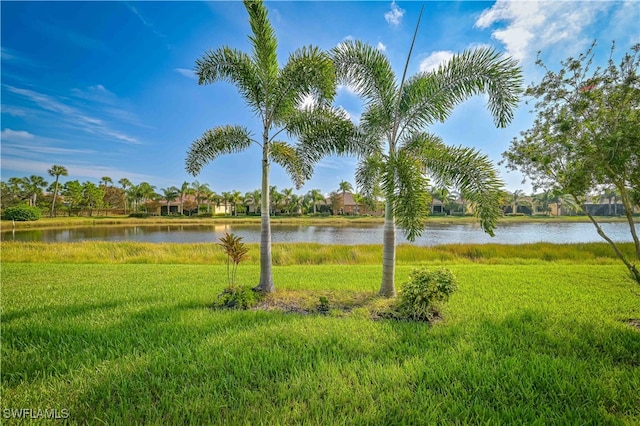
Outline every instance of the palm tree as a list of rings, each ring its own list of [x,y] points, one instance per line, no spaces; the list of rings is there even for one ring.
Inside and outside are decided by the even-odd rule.
[[[161,189],[163,198],[166,200],[167,204],[167,215],[171,215],[170,207],[170,203],[178,198],[180,194],[178,188],[174,186],[169,187]]]
[[[261,203],[261,191],[258,189],[255,190],[250,192],[245,193],[245,202],[248,202],[251,207],[253,207],[253,211],[256,212]]]
[[[224,80],[235,85],[251,110],[260,118],[262,131],[261,137],[255,139],[247,128],[239,126],[220,126],[208,131],[200,138],[193,142],[187,155],[186,164],[187,171],[194,175],[198,174],[204,165],[221,155],[245,150],[255,143],[262,149],[261,167],[262,171],[262,198],[260,260],[260,280],[256,290],[268,293],[275,291],[272,272],[271,231],[269,213],[270,200],[269,193],[270,166],[272,161],[284,167],[299,188],[311,174],[313,164],[319,160],[319,155],[300,155],[300,151],[290,144],[276,138],[284,131],[293,140],[314,145],[324,142],[323,155],[332,149],[328,146],[332,140],[323,137],[324,132],[332,134],[341,129],[350,129],[351,124],[347,119],[329,106],[336,92],[335,69],[329,56],[315,47],[310,46],[295,51],[281,69],[277,57],[277,41],[265,7],[261,1],[244,0],[244,4],[249,16],[252,33],[249,38],[252,49],[252,56],[227,46],[206,53],[202,58],[196,61],[196,73],[199,78],[199,84],[209,84]],[[302,107],[302,99],[313,100],[311,107]]]
[[[225,212],[225,216],[227,215],[228,211],[228,206],[231,200],[231,193],[229,192],[221,192],[222,200],[224,203]]]
[[[366,197],[359,193],[354,193],[353,196],[354,201],[356,205],[355,210],[355,214],[359,215],[361,214],[360,209],[360,205],[364,204],[366,201]]]
[[[108,176],[103,176],[100,181],[100,185],[104,185],[106,187],[108,183],[113,184],[113,179]]]
[[[195,180],[191,185],[191,189],[192,189],[196,199],[197,207],[197,214],[201,213],[200,212],[200,205],[202,202],[204,193],[208,190],[210,190],[209,185],[205,183],[201,184],[198,180]]]
[[[126,216],[127,212],[127,188],[131,187],[133,185],[132,184],[129,179],[125,178],[122,178],[117,182],[121,185],[123,192],[124,213]]]
[[[535,206],[536,204],[542,207],[542,210],[547,217],[550,211],[551,210],[549,206],[553,201],[554,196],[552,191],[545,191],[537,194],[533,194],[532,199],[532,210],[535,210]]]
[[[341,181],[339,185],[339,191],[341,191],[342,195],[342,210],[343,214],[345,213],[344,209],[345,203],[345,198],[346,192],[350,192],[354,190],[352,186],[349,182],[345,181]]]
[[[292,198],[294,195],[293,190],[294,192],[293,188],[284,188],[282,192],[282,201],[285,208],[285,212],[288,214],[291,214],[291,202]]]
[[[238,204],[240,204],[243,202],[243,198],[240,192],[236,190],[233,190],[230,194],[230,200],[233,205],[233,210],[234,216],[238,217],[237,216]]]
[[[495,168],[488,158],[474,149],[446,146],[441,139],[424,131],[428,125],[445,120],[456,105],[475,94],[488,93],[488,108],[498,126],[505,126],[511,121],[521,87],[521,72],[514,61],[486,48],[469,50],[457,55],[434,71],[421,72],[406,80],[413,42],[406,60],[404,71],[399,83],[388,59],[380,50],[359,41],[345,41],[332,50],[340,82],[348,86],[361,96],[365,103],[365,109],[360,118],[359,125],[362,137],[358,141],[360,160],[356,173],[357,183],[365,195],[373,190],[378,182],[382,185],[386,201],[383,240],[383,273],[380,294],[388,297],[395,296],[395,220],[411,242],[423,232],[429,209],[428,179],[424,170],[437,181],[450,183],[461,190],[467,199],[476,205],[481,224],[485,231],[492,235],[500,212],[500,189],[503,185]]]
[[[333,215],[337,215],[340,208],[341,202],[340,195],[337,191],[332,191],[329,195],[329,203],[331,208],[332,214]]]
[[[50,216],[53,217],[54,215],[56,200],[59,188],[59,176],[68,176],[68,170],[64,166],[58,165],[53,165],[48,171],[49,175],[55,177],[54,189],[51,207]]]
[[[600,193],[599,201],[602,201],[607,200],[608,202],[608,215],[611,216],[612,214],[612,202],[615,198],[617,205],[617,193],[615,188],[605,188],[601,194]]]
[[[29,197],[29,205],[36,207],[37,197],[43,193],[43,189],[47,187],[48,183],[44,179],[42,176],[32,175],[28,178],[24,178],[24,183],[25,191]]]
[[[516,190],[509,195],[509,199],[512,204],[512,214],[516,215],[518,211],[518,207],[520,204],[521,200],[525,193],[521,190]]]
[[[313,214],[316,215],[317,213],[317,203],[323,201],[325,201],[325,197],[319,189],[313,189],[308,193],[310,197],[313,204]]]

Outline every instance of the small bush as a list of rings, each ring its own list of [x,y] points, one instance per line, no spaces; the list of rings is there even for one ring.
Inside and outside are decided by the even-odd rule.
[[[249,287],[236,286],[238,287],[228,287],[224,289],[222,293],[220,293],[214,303],[214,307],[231,309],[246,310],[255,306],[260,302],[262,298],[260,294]]]
[[[148,218],[150,215],[147,213],[139,212],[136,212],[129,214],[129,217],[132,218]]]
[[[317,307],[317,311],[322,314],[326,314],[330,311],[330,307],[328,298],[324,296],[319,297],[319,302]]]
[[[438,316],[440,306],[449,299],[450,295],[457,289],[457,280],[451,271],[442,267],[434,272],[425,267],[414,269],[410,274],[409,281],[404,284],[400,293],[396,309],[400,318],[425,321],[429,321]]]
[[[13,206],[5,209],[2,218],[7,220],[22,221],[35,221],[41,218],[41,212],[39,208],[35,207],[25,206]]]

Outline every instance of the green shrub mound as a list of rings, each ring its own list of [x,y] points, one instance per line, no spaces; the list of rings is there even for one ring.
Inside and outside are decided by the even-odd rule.
[[[222,308],[231,309],[246,310],[256,306],[261,300],[261,294],[253,290],[252,288],[243,286],[236,286],[232,287],[226,287],[217,297],[214,303],[214,308]]]
[[[421,321],[430,321],[439,316],[439,308],[448,300],[450,296],[457,288],[457,280],[451,271],[445,268],[442,268],[432,271],[425,267],[413,269],[409,277],[409,281],[404,284],[398,298],[397,308],[396,306],[397,313],[400,318]]]
[[[35,221],[41,218],[41,212],[39,208],[35,207],[25,206],[13,206],[5,209],[1,219],[19,221]]]

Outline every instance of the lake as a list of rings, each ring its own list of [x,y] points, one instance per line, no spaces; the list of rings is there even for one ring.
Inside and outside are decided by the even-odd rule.
[[[260,229],[258,224],[217,224],[205,226],[200,225],[102,226],[31,230],[27,229],[3,231],[0,235],[1,241],[32,241],[55,242],[96,241],[127,241],[159,243],[164,242],[179,243],[216,242],[226,232],[242,236],[244,242],[251,243],[260,242]],[[413,244],[423,246],[461,243],[470,244],[498,243],[503,244],[518,244],[538,242],[567,243],[604,242],[591,223],[505,223],[498,226],[493,238],[483,232],[478,224],[429,224],[427,230]],[[342,244],[346,245],[367,244],[382,244],[383,224],[315,225],[294,225],[272,224],[272,242],[313,242],[323,244]],[[627,222],[601,224],[604,231],[616,242],[632,241]],[[401,231],[397,231],[397,240],[399,244],[408,243]]]

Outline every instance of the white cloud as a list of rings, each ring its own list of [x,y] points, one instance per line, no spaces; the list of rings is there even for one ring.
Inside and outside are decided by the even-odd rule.
[[[71,93],[76,97],[88,100],[111,104],[116,103],[118,99],[116,95],[108,90],[101,84],[90,86],[84,90],[76,88],[72,89]]]
[[[435,70],[442,64],[446,62],[451,59],[454,55],[454,53],[450,51],[438,51],[432,53],[427,57],[420,62],[419,69],[420,72],[430,72]]]
[[[0,134],[0,139],[4,141],[32,139],[35,136],[27,131],[19,130],[13,130],[8,128],[1,131]]]
[[[348,35],[342,39],[344,40],[342,41],[351,41],[355,40],[354,36],[350,35]]]
[[[20,108],[7,105],[2,105],[0,109],[3,114],[6,113],[6,114],[18,117],[22,117],[27,115],[27,110]]]
[[[378,42],[378,43],[376,47],[379,51],[384,52],[386,51],[386,44],[385,46],[382,42]]]
[[[158,179],[152,176],[131,172],[115,168],[102,166],[91,166],[79,164],[66,163],[65,166],[69,172],[69,179],[84,178],[100,179],[104,176],[125,176],[131,180],[140,181],[153,181]],[[42,161],[38,161],[15,158],[2,158],[2,170],[9,170],[29,174],[37,174],[46,175],[51,167],[52,162]]]
[[[182,68],[177,68],[174,70],[183,76],[192,80],[197,80],[197,76],[193,70]]]
[[[474,25],[480,29],[492,28],[492,37],[502,43],[506,48],[509,55],[519,60],[534,57],[536,52],[552,45],[562,43],[562,48],[568,47],[579,50],[594,37],[583,34],[584,30],[595,22],[598,15],[617,5],[615,2],[575,2],[565,1],[547,2],[529,1],[523,2],[503,0],[499,0],[489,9],[484,10]],[[504,23],[500,28],[494,27],[499,23]]]
[[[77,127],[86,132],[114,138],[120,141],[136,144],[139,143],[136,138],[111,128],[103,120],[84,114],[81,110],[65,104],[50,96],[27,89],[19,88],[7,85],[3,86],[11,92],[20,95],[30,100],[35,103],[41,108],[45,110],[61,114],[61,118],[69,125],[73,127]]]
[[[384,17],[387,22],[388,23],[393,26],[397,26],[400,24],[405,13],[405,10],[399,8],[395,1],[392,1],[391,6],[391,10],[385,13]]]

